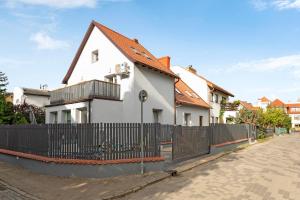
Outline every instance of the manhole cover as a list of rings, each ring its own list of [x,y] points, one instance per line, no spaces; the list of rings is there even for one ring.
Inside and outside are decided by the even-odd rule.
[[[3,191],[7,189],[8,188],[4,187],[6,186],[0,183],[0,191]]]

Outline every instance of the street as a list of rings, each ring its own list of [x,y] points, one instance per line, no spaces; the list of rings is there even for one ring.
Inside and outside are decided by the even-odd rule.
[[[300,199],[300,134],[292,135],[277,137],[264,143],[258,144],[246,149],[226,156],[222,158],[204,165],[195,168],[176,177],[169,178],[146,188],[138,192],[125,197],[123,199],[178,199],[225,200],[242,199],[265,200]]]

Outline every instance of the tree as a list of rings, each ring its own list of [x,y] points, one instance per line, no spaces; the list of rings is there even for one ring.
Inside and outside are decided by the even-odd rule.
[[[240,108],[238,115],[235,120],[237,124],[243,123],[256,124],[258,120],[258,116],[259,116],[261,112],[260,110],[256,111],[249,110],[244,108],[242,108],[241,110]]]
[[[6,91],[6,87],[8,84],[8,79],[6,75],[4,75],[6,74],[0,71],[0,95],[4,95]]]

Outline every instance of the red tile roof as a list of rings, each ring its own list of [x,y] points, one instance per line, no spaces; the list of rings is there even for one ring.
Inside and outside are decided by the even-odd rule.
[[[139,43],[137,39],[132,39],[128,38],[121,34],[116,32],[101,24],[95,21],[92,21],[77,52],[74,58],[68,71],[63,80],[63,83],[67,83],[73,71],[83,49],[94,27],[96,27],[115,45],[127,58],[133,62],[141,65],[158,71],[173,77],[177,77],[171,70],[166,67],[155,57],[145,48]]]
[[[175,86],[177,90],[176,95],[176,103],[178,104],[191,105],[205,108],[209,109],[211,107],[199,96],[185,83],[180,79],[176,84]]]
[[[261,102],[266,102],[264,103],[268,102],[271,102],[269,99],[264,96],[265,97],[263,97],[259,99]]]
[[[284,101],[283,103],[280,99],[276,99],[272,102],[271,102],[270,106],[275,107],[285,107]]]
[[[242,105],[245,109],[255,111],[253,110],[257,110],[252,104],[245,101],[240,101],[240,105]]]

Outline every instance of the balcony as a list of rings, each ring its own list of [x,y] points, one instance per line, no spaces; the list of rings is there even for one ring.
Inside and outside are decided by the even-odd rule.
[[[57,105],[78,102],[96,98],[101,99],[120,100],[120,85],[118,84],[96,80],[91,80],[74,85],[63,88],[58,89],[50,92],[50,105]]]

